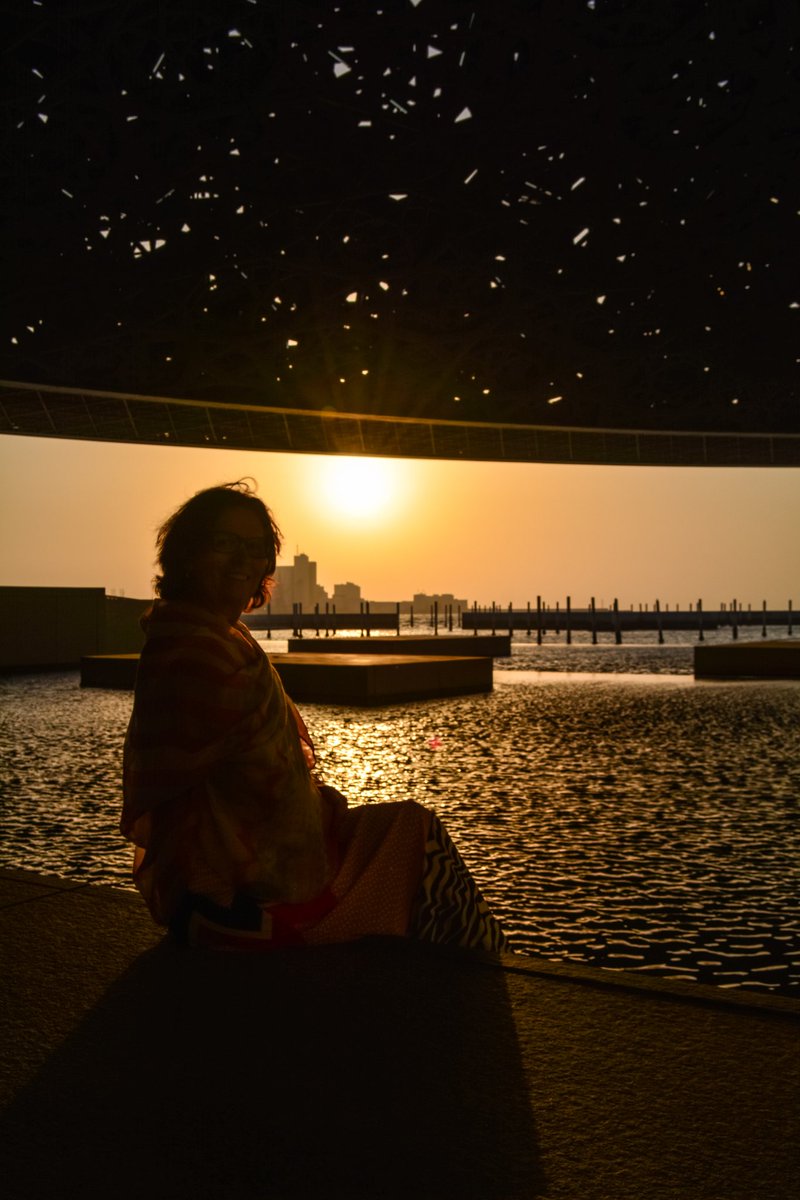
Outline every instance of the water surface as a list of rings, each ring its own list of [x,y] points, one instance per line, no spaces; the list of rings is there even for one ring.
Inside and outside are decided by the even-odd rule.
[[[800,844],[800,684],[793,681],[704,683],[669,669],[685,647],[517,646],[512,660],[498,660],[493,693],[370,710],[316,705],[302,706],[317,747],[320,774],[357,804],[413,798],[433,807],[444,820],[519,951],[621,969],[792,994],[800,993],[800,907],[797,867]],[[118,834],[121,746],[132,703],[131,693],[80,688],[77,672],[0,677],[0,864],[130,887],[130,849]],[[568,658],[569,671],[553,669]],[[651,673],[654,655],[662,673]]]

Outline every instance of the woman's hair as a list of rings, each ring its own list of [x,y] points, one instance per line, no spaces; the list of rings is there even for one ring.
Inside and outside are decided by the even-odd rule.
[[[207,548],[210,533],[221,513],[232,508],[243,508],[255,513],[261,520],[269,549],[265,571],[247,606],[247,612],[262,606],[267,600],[281,545],[281,533],[270,510],[255,493],[254,480],[243,479],[201,490],[179,507],[159,528],[156,541],[157,563],[161,570],[154,580],[156,595],[165,600],[192,600],[195,585],[191,571],[196,556]]]

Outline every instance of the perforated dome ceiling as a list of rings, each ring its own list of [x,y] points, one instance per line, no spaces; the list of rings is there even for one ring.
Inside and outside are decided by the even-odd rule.
[[[5,275],[0,368],[5,379],[38,385],[35,391],[6,384],[0,393],[0,430],[199,443],[289,448],[598,461],[693,461],[688,440],[656,438],[665,432],[725,435],[730,461],[800,462],[800,435],[798,230],[798,5],[780,0],[558,0],[318,0],[161,0],[154,2],[34,0],[6,20],[7,179],[3,187]],[[639,431],[661,450],[636,457],[618,430]],[[358,413],[358,446],[328,433],[349,428]],[[550,428],[570,448],[543,453]],[[593,452],[573,453],[582,436]]]

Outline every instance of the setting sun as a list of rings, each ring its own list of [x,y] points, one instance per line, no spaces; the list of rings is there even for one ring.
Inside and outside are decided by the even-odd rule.
[[[344,517],[351,521],[366,524],[378,521],[386,515],[397,494],[398,464],[392,459],[361,457],[342,457],[322,460],[315,464],[315,473],[321,486],[321,497],[323,504],[335,516]]]

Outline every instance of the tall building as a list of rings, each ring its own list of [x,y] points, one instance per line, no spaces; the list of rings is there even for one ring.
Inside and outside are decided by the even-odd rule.
[[[271,601],[272,612],[291,612],[295,604],[301,604],[304,612],[313,612],[317,603],[322,610],[328,599],[327,593],[317,582],[317,563],[304,554],[299,554],[294,557],[293,566],[277,566],[275,574],[275,581]]]

